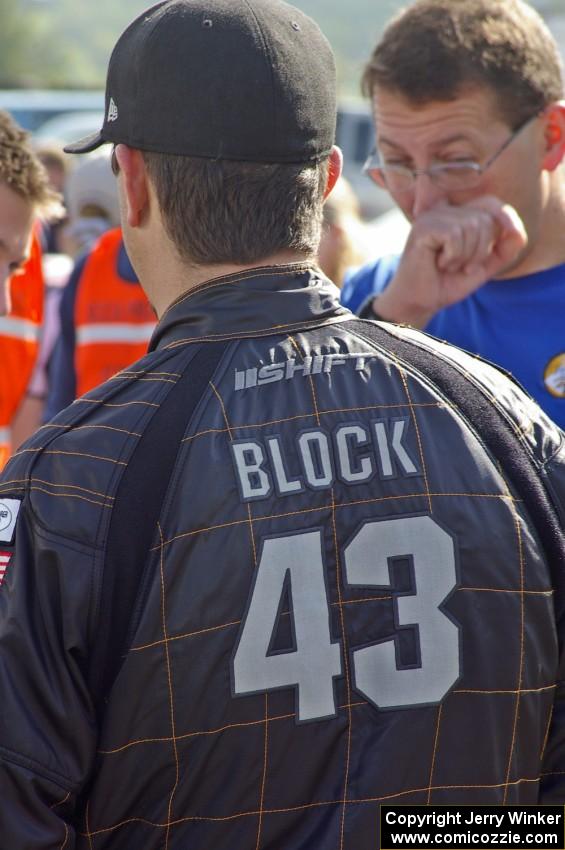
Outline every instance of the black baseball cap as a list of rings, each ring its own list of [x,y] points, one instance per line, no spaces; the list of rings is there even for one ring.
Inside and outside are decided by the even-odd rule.
[[[109,62],[105,101],[105,117],[101,130],[64,148],[69,153],[87,153],[106,143],[124,143],[135,148],[167,154],[270,163],[299,163],[319,160],[330,152],[335,136],[336,108],[335,62],[330,45],[315,22],[299,10],[281,0],[164,0],[145,11],[128,26],[116,43]]]

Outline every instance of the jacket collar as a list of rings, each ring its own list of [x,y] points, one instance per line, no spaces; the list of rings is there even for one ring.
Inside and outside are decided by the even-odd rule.
[[[186,343],[279,334],[345,320],[351,317],[350,311],[339,304],[339,289],[317,269],[299,263],[268,267],[259,267],[204,282],[176,299],[163,315],[154,333],[149,347],[150,351]]]

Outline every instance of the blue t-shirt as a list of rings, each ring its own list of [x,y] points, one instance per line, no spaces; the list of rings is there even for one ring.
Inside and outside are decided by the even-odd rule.
[[[560,427],[565,428],[565,264],[530,275],[502,280],[491,280],[467,298],[452,306],[439,311],[423,330],[501,366],[512,374]],[[341,303],[358,313],[368,298],[382,292],[396,272],[400,257],[387,256],[365,266],[346,279],[342,290]]]

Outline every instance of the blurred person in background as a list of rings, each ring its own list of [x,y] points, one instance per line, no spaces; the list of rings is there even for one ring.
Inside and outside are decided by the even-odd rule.
[[[69,162],[69,157],[64,152],[62,147],[53,142],[35,145],[35,150],[38,158],[46,170],[51,188],[65,199],[66,193],[66,185],[71,168]],[[52,255],[67,254],[69,250],[65,239],[66,215],[53,221],[43,221],[41,228],[41,242],[43,255]]]
[[[39,349],[34,368],[28,384],[25,403],[13,420],[12,427],[13,444],[17,446],[42,424],[44,417],[44,409],[48,388],[48,368],[55,342],[60,332],[59,307],[63,289],[68,281],[73,264],[68,252],[72,248],[66,237],[67,217],[65,208],[64,213],[55,218],[41,220],[38,232],[41,246],[41,262],[44,287],[42,328],[39,344]],[[56,141],[37,143],[32,139],[36,154],[46,171],[51,188],[65,200],[67,180],[71,169],[70,159]]]
[[[65,236],[68,252],[75,258],[92,248],[100,236],[108,230],[120,226],[119,206],[115,183],[111,168],[109,150],[86,155],[70,170],[66,184],[66,202],[68,217]]]
[[[565,427],[565,184],[561,166],[565,150],[565,117],[563,71],[557,45],[537,11],[521,0],[418,0],[392,20],[376,47],[363,75],[363,87],[373,104],[377,149],[364,168],[378,185],[387,189],[412,226],[402,255],[378,259],[345,281],[341,301],[361,316],[411,324],[492,361],[511,371],[556,422]]]
[[[67,285],[62,294],[59,311],[60,331],[49,365],[48,391],[43,420],[47,422],[77,397],[87,392],[141,357],[145,352],[156,322],[155,315],[141,287],[127,255],[119,226],[119,207],[116,183],[111,167],[111,154],[109,148],[84,157],[71,174],[67,183],[68,233],[79,253]]]
[[[371,257],[371,248],[370,229],[362,219],[359,201],[349,181],[342,176],[337,182],[332,192],[324,203],[322,236],[318,253],[319,266],[327,277],[341,287],[347,270],[351,271],[365,262]]]
[[[39,236],[41,218],[59,217],[63,214],[60,195],[51,188],[46,171],[33,150],[28,134],[17,125],[8,113],[0,111],[0,363],[0,469],[4,465],[12,450],[12,428],[17,434],[14,444],[32,433],[38,423],[33,400],[26,395],[31,375],[37,358],[43,317],[44,295],[44,284]]]

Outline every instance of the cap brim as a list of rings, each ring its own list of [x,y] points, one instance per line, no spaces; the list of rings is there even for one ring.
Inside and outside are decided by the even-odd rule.
[[[102,135],[102,131],[97,131],[84,137],[76,142],[64,146],[63,150],[67,153],[75,154],[91,152],[107,142]]]

